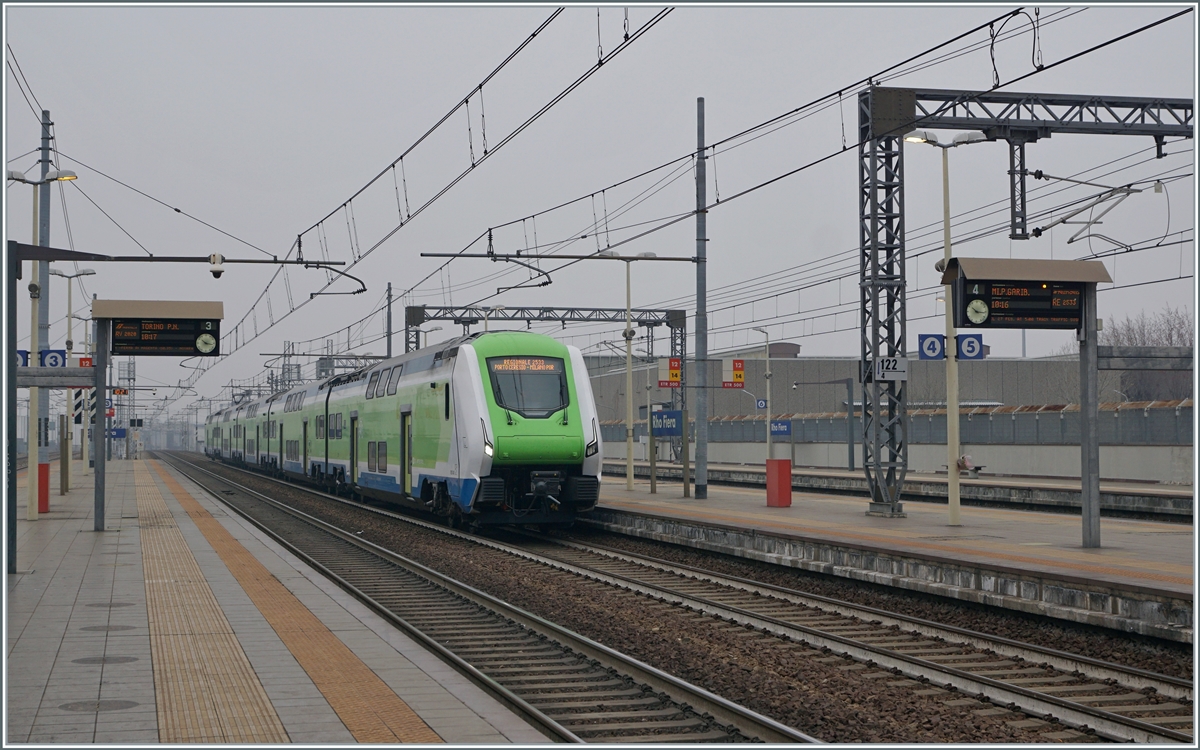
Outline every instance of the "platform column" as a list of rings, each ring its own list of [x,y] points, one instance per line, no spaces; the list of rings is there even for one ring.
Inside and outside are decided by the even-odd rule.
[[[105,475],[106,455],[105,446],[107,435],[107,420],[102,421],[97,415],[107,402],[108,395],[106,379],[109,360],[110,340],[109,320],[105,319],[97,319],[94,323],[95,327],[93,339],[97,343],[93,361],[94,367],[97,418],[93,433],[93,452],[95,457],[94,492],[94,531],[101,531],[105,530]]]

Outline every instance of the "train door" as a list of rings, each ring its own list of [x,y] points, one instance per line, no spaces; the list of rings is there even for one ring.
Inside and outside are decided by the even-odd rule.
[[[308,472],[308,421],[304,421],[302,429],[303,461],[303,466],[302,471],[307,474]]]
[[[256,465],[260,463],[259,454],[261,451],[260,447],[261,443],[260,425],[256,423],[256,438],[254,442],[255,451],[254,462]]]
[[[359,451],[358,430],[358,417],[352,414],[350,418],[350,424],[349,428],[350,432],[350,480],[351,484],[357,484],[358,474],[358,455]]]
[[[400,446],[401,480],[403,492],[408,495],[412,495],[412,417],[411,412],[402,412],[400,426]]]

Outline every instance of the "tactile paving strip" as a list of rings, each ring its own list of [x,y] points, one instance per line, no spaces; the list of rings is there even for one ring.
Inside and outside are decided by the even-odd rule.
[[[156,461],[151,461],[159,476],[225,563],[249,596],[358,742],[393,743],[440,743],[444,741],[419,716],[247,550]]]
[[[200,742],[209,743],[290,742],[282,724],[144,463],[135,461],[135,479],[160,741],[164,743]]]

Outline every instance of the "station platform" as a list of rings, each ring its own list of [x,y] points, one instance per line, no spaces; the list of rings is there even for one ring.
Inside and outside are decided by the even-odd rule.
[[[962,506],[958,526],[949,526],[947,504],[903,503],[904,518],[867,516],[867,497],[793,490],[791,507],[767,507],[765,488],[708,485],[708,499],[683,498],[681,482],[658,480],[658,494],[650,494],[648,480],[635,479],[633,492],[627,491],[624,479],[605,475],[599,504],[586,523],[628,534],[737,555],[818,572],[1192,643],[1195,534],[1192,525],[1105,517],[1101,519],[1101,548],[1083,548],[1081,516],[1013,509]]]
[[[1078,512],[1081,506],[1079,479],[1054,477],[1020,477],[979,474],[973,477],[962,472],[960,480],[960,499],[965,504],[999,504],[1036,509],[1053,509]],[[1191,523],[1194,512],[1194,486],[1102,479],[1100,483],[1101,513],[1145,516]],[[792,474],[793,487],[800,490],[824,492],[868,493],[864,471],[832,468],[794,467]],[[945,472],[923,473],[910,471],[906,476],[902,500],[912,502],[946,502],[948,478]],[[709,462],[709,482],[765,486],[765,468],[761,465],[720,464]],[[658,462],[658,477],[682,481],[682,467],[677,463]],[[603,470],[606,475],[623,477],[626,472],[624,460],[609,459],[604,462]],[[649,479],[649,462],[634,460],[634,476]]]
[[[159,460],[108,462],[105,532],[94,532],[93,476],[76,460],[73,489],[59,496],[57,466],[51,469],[50,511],[33,522],[25,520],[23,473],[17,531],[17,572],[7,578],[6,743],[131,744],[378,743],[531,744],[549,741],[505,707],[282,548],[252,525],[226,510],[202,490]]]

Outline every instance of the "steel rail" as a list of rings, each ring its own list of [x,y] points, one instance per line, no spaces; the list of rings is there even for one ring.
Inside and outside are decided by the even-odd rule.
[[[898,626],[929,636],[956,639],[976,648],[990,650],[1002,655],[1043,662],[1067,672],[1078,671],[1099,680],[1111,679],[1136,690],[1150,688],[1169,697],[1193,700],[1193,682],[1187,680],[1002,637],[898,613],[707,570],[592,543],[584,544],[557,539],[534,537],[587,552],[595,552],[631,563],[704,580],[742,590],[780,598],[800,604],[836,612],[848,617],[858,617],[865,621],[878,620],[885,626]]]
[[[814,738],[594,641],[462,583],[419,563],[287,506],[265,495],[175,456],[170,456],[192,468],[307,522],[324,531],[430,581],[482,607],[495,611],[534,632],[557,641],[587,657],[619,670],[636,680],[670,695],[678,702],[715,718],[718,722],[735,727],[744,734],[772,743],[820,742]],[[357,597],[366,597],[365,601],[377,611],[382,609],[367,596],[316,562],[315,566]],[[478,538],[417,520],[418,525],[473,541]],[[439,656],[443,651],[472,672],[490,680],[480,672],[435,643]],[[409,522],[414,520],[350,502],[355,507]],[[290,489],[298,489],[326,500],[330,498],[328,494],[286,483]],[[387,617],[409,632],[420,632],[390,612]],[[510,692],[511,696],[549,723],[554,721]],[[278,540],[277,535],[250,518],[257,526]],[[220,495],[209,492],[212,497],[231,507]],[[434,643],[421,633],[421,643]],[[500,691],[506,689],[491,680]],[[307,563],[311,559],[300,553]]]
[[[1027,713],[1054,716],[1068,724],[1091,727],[1104,736],[1121,741],[1193,743],[1193,736],[1141,720],[1120,715],[1020,686],[1007,684],[999,680],[907,655],[903,653],[719,602],[703,597],[648,583],[616,573],[606,572],[513,548],[522,556],[573,573],[651,596],[691,607],[703,612],[773,633],[806,642],[815,647],[826,647],[862,661],[873,661],[884,669],[896,669],[907,676],[930,678],[968,694],[985,696],[995,704],[1016,706]]]

